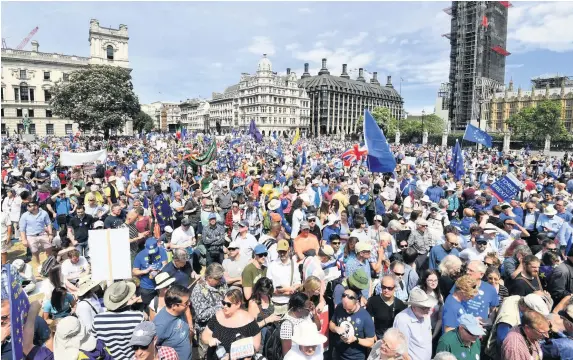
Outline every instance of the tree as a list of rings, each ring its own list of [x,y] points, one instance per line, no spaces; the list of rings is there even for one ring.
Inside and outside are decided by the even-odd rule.
[[[524,140],[533,140],[536,135],[535,112],[535,108],[529,107],[520,110],[520,111],[512,115],[505,121],[508,127],[511,134],[516,135],[517,138],[521,138]]]
[[[133,91],[133,87],[129,70],[124,68],[105,65],[90,65],[85,69],[74,71],[69,74],[69,81],[59,81],[51,92],[53,96],[50,102],[55,115],[72,120],[78,124],[81,131],[95,130],[96,132],[103,133],[105,138],[109,138],[110,130],[122,130],[126,121],[134,119],[140,110],[138,98]]]
[[[528,107],[522,109],[505,121],[511,132],[524,140],[544,139],[548,135],[555,139],[568,136],[566,130],[561,118],[561,105],[559,101],[547,100],[540,103],[535,107]]]
[[[426,131],[430,134],[439,134],[443,133],[444,127],[444,121],[438,116],[434,114],[428,114],[430,115],[418,116],[410,116],[406,119],[400,122],[400,132],[406,136],[412,136],[417,135],[421,136],[424,131]]]
[[[374,119],[377,124],[383,131],[386,137],[394,137],[398,128],[398,122],[392,115],[390,109],[383,107],[376,107],[371,113]],[[357,132],[362,132],[363,127],[364,117],[360,116],[357,122]]]
[[[135,117],[133,120],[133,128],[134,132],[138,133],[145,132],[150,132],[154,127],[154,123],[153,118],[143,111],[140,111]]]

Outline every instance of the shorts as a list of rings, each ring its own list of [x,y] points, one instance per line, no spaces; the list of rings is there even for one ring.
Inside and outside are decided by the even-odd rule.
[[[8,252],[9,247],[10,243],[12,240],[7,238],[6,239],[2,239],[1,244],[1,253],[3,254]]]
[[[51,249],[52,245],[51,241],[50,241],[48,236],[46,232],[37,236],[27,236],[28,246],[30,249],[32,253],[37,253],[40,249],[41,246],[44,250]]]

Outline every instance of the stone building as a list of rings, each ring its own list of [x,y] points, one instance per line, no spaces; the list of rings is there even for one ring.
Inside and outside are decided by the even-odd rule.
[[[181,123],[183,128],[187,128],[187,130],[204,132],[208,131],[210,127],[209,116],[210,106],[209,102],[203,99],[189,99],[179,104],[181,111]]]
[[[40,52],[38,41],[31,41],[32,50],[21,50],[6,48],[1,50],[2,63],[1,98],[2,134],[13,134],[24,129],[22,122],[26,115],[31,121],[30,132],[39,136],[51,135],[62,136],[77,132],[77,125],[70,120],[55,117],[49,103],[51,96],[51,90],[58,81],[68,81],[70,72],[84,68],[91,64],[104,64],[129,68],[128,47],[128,29],[126,25],[119,25],[118,29],[105,28],[100,26],[98,20],[92,19],[90,22],[89,35],[90,50],[89,57]],[[123,134],[132,135],[132,122],[128,121],[124,127]]]
[[[550,76],[532,79],[532,84],[530,90],[522,90],[521,86],[515,92],[513,81],[510,82],[508,87],[503,91],[495,93],[489,105],[488,123],[490,131],[507,131],[507,126],[504,121],[524,108],[531,107],[535,107],[539,103],[546,100],[556,100],[561,103],[562,113],[562,120],[568,132],[573,131],[573,78],[565,76]]]
[[[315,77],[308,72],[309,64],[304,64],[304,72],[298,82],[300,88],[306,90],[310,99],[310,134],[315,135],[337,134],[341,133],[346,134],[358,132],[362,130],[357,128],[357,122],[366,109],[372,110],[376,107],[387,107],[396,119],[402,119],[404,114],[403,105],[403,100],[399,94],[393,87],[390,76],[388,76],[386,85],[382,87],[377,78],[377,72],[373,72],[373,77],[368,84],[365,79],[363,69],[360,67],[357,79],[351,79],[347,71],[347,65],[343,64],[342,72],[340,76],[331,75],[327,67],[327,59],[322,59],[322,68]]]

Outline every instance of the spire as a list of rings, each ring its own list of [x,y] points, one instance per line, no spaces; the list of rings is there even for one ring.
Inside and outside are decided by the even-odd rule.
[[[350,79],[350,77],[348,73],[347,72],[347,64],[343,64],[342,67],[342,73],[340,77],[347,79]]]
[[[318,75],[322,75],[324,74],[329,75],[330,73],[327,68],[327,60],[328,59],[324,58],[322,60],[322,67],[320,71],[319,70]]]
[[[301,79],[306,78],[311,76],[309,72],[309,65],[310,64],[306,63],[304,65],[304,72],[301,77]]]

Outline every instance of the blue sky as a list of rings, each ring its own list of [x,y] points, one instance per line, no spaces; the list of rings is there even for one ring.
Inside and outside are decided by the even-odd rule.
[[[349,69],[365,68],[369,72],[377,71],[380,82],[385,83],[387,75],[391,75],[395,87],[399,89],[399,79],[403,77],[402,90],[406,110],[413,114],[432,111],[440,82],[447,82],[449,69],[449,41],[440,35],[449,32],[449,16],[441,10],[450,6],[449,2],[234,2],[229,3],[215,2],[2,2],[2,34],[10,47],[15,47],[37,25],[40,29],[34,37],[40,44],[40,51],[89,56],[88,30],[90,18],[97,18],[101,25],[116,28],[125,23],[129,30],[129,58],[132,69],[134,88],[142,103],[157,101],[177,101],[197,97],[210,98],[213,91],[220,92],[227,86],[237,83],[242,72],[253,73],[262,53],[267,53],[273,64],[273,71],[284,72],[288,66],[300,76],[305,62],[310,62],[311,75],[318,72],[322,58],[326,56],[331,74],[340,74],[342,63],[349,63]],[[510,9],[507,50],[513,53],[507,59],[506,82],[512,77],[516,87],[530,88],[530,77],[550,73],[573,75],[573,31],[568,30],[573,22],[573,2],[516,2]],[[350,75],[356,78],[357,71]]]

